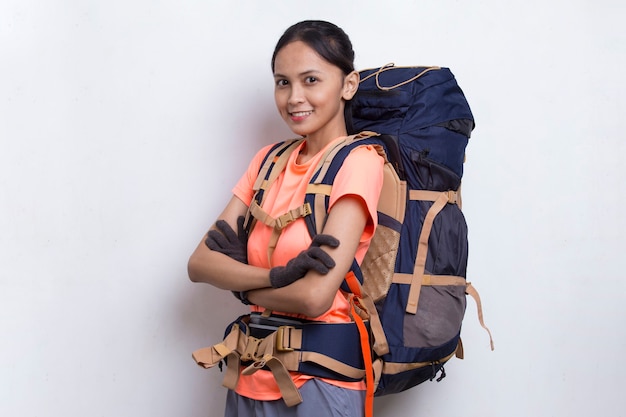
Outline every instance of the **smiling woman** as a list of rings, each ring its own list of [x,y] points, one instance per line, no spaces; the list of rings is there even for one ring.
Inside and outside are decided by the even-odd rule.
[[[189,260],[189,277],[196,282],[206,282],[218,288],[232,291],[239,300],[250,305],[252,315],[237,324],[249,327],[255,343],[287,320],[291,326],[306,328],[312,323],[335,323],[345,330],[339,336],[357,344],[357,357],[361,355],[358,339],[351,330],[355,329],[347,296],[339,288],[354,260],[361,263],[377,224],[377,205],[382,185],[383,160],[373,148],[364,146],[351,151],[337,174],[330,196],[328,217],[321,234],[310,236],[304,217],[311,213],[301,210],[308,185],[326,151],[347,137],[344,108],[358,88],[359,76],[353,65],[354,54],[350,40],[343,30],[331,23],[320,21],[303,21],[289,28],[279,40],[272,58],[276,105],[282,118],[293,132],[304,138],[299,142],[288,142],[290,153],[282,170],[269,189],[264,190],[262,209],[253,200],[257,187],[257,179],[264,160],[282,143],[265,147],[258,152],[233,190],[233,195],[213,227],[204,236]],[[224,383],[229,387],[225,416],[348,416],[355,417],[364,415],[365,385],[361,376],[345,378],[281,364],[291,372],[282,374],[276,371],[275,357],[285,352],[250,352],[246,348],[241,370],[230,356],[228,366],[241,375]],[[256,217],[253,227],[244,223],[244,217]],[[316,342],[322,345],[329,345],[325,339]],[[289,217],[284,224],[277,221]]]
[[[338,67],[327,61],[303,41],[295,41],[283,47],[276,56],[274,68],[275,88],[275,100],[280,114],[293,132],[307,137],[307,146],[299,156],[305,160],[313,155],[326,145],[327,139],[347,135],[343,113],[345,100],[352,99],[358,87],[359,77],[355,71],[346,74]]]

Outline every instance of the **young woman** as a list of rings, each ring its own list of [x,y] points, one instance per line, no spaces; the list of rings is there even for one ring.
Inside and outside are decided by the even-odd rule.
[[[354,259],[361,262],[376,228],[376,209],[382,183],[383,160],[372,147],[362,146],[352,151],[337,174],[330,198],[328,217],[322,233],[313,242],[301,217],[283,229],[273,251],[268,255],[272,228],[258,221],[246,242],[232,239],[225,245],[225,236],[241,235],[241,219],[246,213],[253,197],[253,187],[263,159],[271,145],[259,151],[233,190],[233,196],[208,234],[204,236],[189,260],[188,269],[192,282],[205,282],[222,289],[231,291],[255,312],[270,310],[275,314],[299,319],[337,323],[350,322],[350,307],[346,296],[339,288]],[[273,216],[278,216],[303,204],[306,187],[315,167],[325,150],[347,135],[343,109],[358,89],[359,77],[353,66],[354,54],[350,40],[343,30],[331,23],[320,21],[304,21],[291,26],[278,41],[271,62],[275,85],[275,100],[278,111],[291,130],[306,139],[291,155],[285,169],[268,192],[263,209]],[[286,407],[271,371],[260,370],[250,375],[240,375],[236,389],[228,392],[225,416],[363,416],[365,382],[344,381],[291,372],[291,376],[303,399],[302,404]]]

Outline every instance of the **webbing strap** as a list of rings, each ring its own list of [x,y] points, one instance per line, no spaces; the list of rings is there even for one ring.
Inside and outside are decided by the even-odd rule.
[[[308,184],[306,191],[307,194],[321,194],[326,196],[330,196],[332,189],[332,185],[328,184]]]
[[[290,154],[299,146],[303,139],[298,140],[286,141],[279,146],[278,146],[267,155],[264,163],[260,170],[252,190],[257,191],[261,189],[267,190],[283,170],[288,160]],[[268,173],[270,174],[267,179]]]
[[[374,342],[373,347],[374,350],[379,357],[389,353],[389,346],[382,325],[379,315],[373,300],[368,294],[364,293],[361,301],[369,314],[370,326],[372,333]]]
[[[490,341],[490,346],[492,351],[495,349],[493,340],[492,335],[490,331],[484,322],[483,316],[482,305],[480,297],[477,290],[473,287],[471,283],[468,282],[466,288],[466,294],[470,295],[475,300],[477,307],[477,311],[480,325],[486,330],[489,335]]]
[[[424,274],[421,283],[422,286],[443,286],[447,285],[466,286],[466,281],[463,277],[448,275],[436,275]],[[413,281],[413,274],[398,273],[394,273],[393,277],[392,282],[398,284],[411,284]]]
[[[337,143],[331,148],[327,150],[320,160],[320,162],[313,172],[319,172],[313,183],[319,184],[324,179],[332,161],[335,156],[341,149],[350,144],[358,140],[374,136],[379,136],[379,134],[374,132],[367,131],[363,131],[355,135],[352,135],[345,138]]]
[[[240,352],[245,349],[245,336],[239,329],[238,325],[234,324],[232,330],[223,341],[211,347],[203,348],[192,353],[192,356],[198,365],[204,368],[211,368],[225,358],[229,364],[223,378],[222,385],[230,389],[235,390],[239,376],[239,372],[238,365],[240,361]]]
[[[271,265],[271,258],[283,229],[288,225],[299,218],[304,218],[312,213],[310,204],[308,202],[275,218],[270,215],[258,205],[256,201],[252,200],[249,208],[249,212],[254,218],[272,228],[272,233],[269,240],[267,253],[269,261]]]
[[[440,275],[434,275],[424,274],[421,286],[443,286],[448,285],[465,286],[465,293],[472,296],[476,304],[479,322],[482,327],[489,333],[491,351],[494,350],[494,344],[491,332],[485,324],[484,319],[481,300],[477,290],[475,288],[471,283],[465,281],[464,277]],[[413,275],[409,274],[395,273],[392,282],[396,284],[411,284],[413,281]],[[456,351],[456,355],[459,359],[463,359],[464,352],[461,340],[460,339]],[[372,320],[371,328],[374,333],[376,321]]]
[[[238,382],[239,376],[239,370],[237,366],[233,365],[226,366],[226,371],[222,383],[223,386],[232,390],[235,390]],[[228,363],[235,364],[240,364],[240,357],[235,351],[225,357]]]
[[[375,390],[377,388],[380,382],[380,380],[382,376],[383,366],[383,362],[382,358],[378,358],[374,360],[372,367],[373,367],[374,375],[375,379],[374,380],[374,384]]]
[[[253,199],[250,204],[248,212],[258,221],[271,227],[273,227],[274,219],[268,213],[264,211],[258,203]]]
[[[286,141],[270,151],[260,169],[253,187],[255,194],[246,215],[245,224],[250,226],[249,232],[250,234],[257,220],[274,228],[274,232],[270,240],[271,245],[268,251],[268,258],[270,258],[276,245],[281,229],[277,231],[275,227],[276,222],[284,227],[288,217],[283,219],[275,219],[272,217],[261,208],[269,190],[275,181],[285,168],[290,156],[295,149],[301,144],[304,139],[294,139],[296,140]],[[286,213],[284,216],[290,214]]]
[[[416,259],[406,308],[406,312],[410,314],[416,314],[417,310],[419,297],[425,269],[428,249],[428,242],[433,223],[436,216],[444,207],[449,201],[451,196],[450,192],[438,192],[439,195],[430,208],[427,213],[424,220],[418,243]],[[412,200],[414,196],[423,196],[422,190],[411,190],[409,196]]]
[[[459,337],[458,343],[457,346],[455,353],[455,356],[459,359],[464,359],[464,350],[461,338]]]
[[[319,172],[319,173],[313,183],[321,183],[325,176],[335,155],[346,145],[354,140],[354,136],[348,136],[334,145],[334,146],[327,150],[316,167],[313,172]]]
[[[396,374],[410,370],[430,366],[434,363],[435,364],[444,363],[453,357],[455,353],[453,353],[437,361],[436,361],[405,363],[385,362],[383,366],[383,372],[386,374]]]
[[[239,374],[236,366],[228,366],[227,367],[223,380],[222,385],[230,389],[235,390],[238,381]],[[240,354],[235,350],[231,351],[224,345],[219,344],[214,346],[215,350],[226,358],[227,362],[235,363],[239,363],[240,359]]]
[[[442,194],[445,194],[447,198],[447,203],[458,204],[460,200],[460,195],[459,191],[452,190],[444,191],[415,190],[409,190],[409,200],[428,201],[435,202],[442,198]]]
[[[326,196],[323,194],[315,194],[314,199],[314,212],[315,230],[316,234],[321,234],[323,230],[327,218],[326,203]]]
[[[234,324],[230,332],[222,342],[210,347],[200,349],[193,352],[192,356],[198,365],[204,368],[210,368],[214,366],[231,353],[240,349],[243,345],[241,342],[240,334],[242,335],[238,325]]]
[[[366,371],[351,366],[318,352],[308,351],[301,352],[301,362],[312,362],[321,365],[338,373],[356,380],[363,379],[366,375]]]
[[[334,371],[344,376],[357,380],[364,378],[366,374],[364,370],[349,365],[322,353],[311,351],[303,351],[291,353],[294,349],[302,349],[303,330],[289,326],[282,326],[277,330],[276,339],[276,356],[280,358],[288,370],[298,370],[300,362],[312,362]]]
[[[298,404],[302,402],[302,398],[285,365],[275,354],[277,350],[276,347],[276,338],[273,333],[271,336],[261,339],[258,345],[258,351],[253,354],[251,359],[258,359],[241,372],[244,375],[252,375],[257,371],[267,366],[271,371],[278,386],[285,404],[290,407]],[[250,337],[248,339],[253,341],[258,339]],[[262,356],[259,358],[258,352],[262,352]]]
[[[318,234],[322,233],[327,215],[326,206],[326,198],[331,195],[332,188],[332,184],[326,184],[312,183],[307,186],[306,194],[313,194],[313,210],[314,220],[316,227],[316,233]]]
[[[272,264],[271,258],[276,247],[283,229],[298,218],[303,218],[311,214],[311,208],[309,203],[304,203],[303,205],[289,211],[275,219],[275,223],[269,240],[267,253],[268,257],[268,265]]]
[[[280,231],[288,225],[299,218],[304,217],[312,213],[310,204],[306,203],[296,208],[292,209],[281,215],[275,218],[270,215],[260,206],[254,201],[252,201],[249,209],[251,213],[257,220],[274,229]]]

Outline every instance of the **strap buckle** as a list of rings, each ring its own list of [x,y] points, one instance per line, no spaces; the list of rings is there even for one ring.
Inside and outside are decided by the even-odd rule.
[[[448,201],[449,204],[458,204],[458,191],[454,190],[449,190],[445,193],[447,193]]]
[[[295,350],[290,347],[291,335],[291,331],[296,329],[292,326],[280,326],[276,331],[276,342],[275,346],[277,351],[282,352],[290,352]]]
[[[281,230],[291,223],[299,218],[308,216],[313,213],[310,205],[308,202],[303,205],[295,209],[293,209],[275,219],[275,227],[277,230]]]

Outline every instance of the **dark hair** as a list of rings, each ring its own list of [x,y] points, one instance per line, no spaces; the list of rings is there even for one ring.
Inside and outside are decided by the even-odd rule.
[[[329,22],[316,20],[306,20],[293,25],[286,30],[279,40],[275,48],[271,62],[271,68],[273,72],[275,68],[275,60],[278,53],[284,46],[296,41],[301,41],[317,52],[321,57],[330,63],[340,68],[346,75],[354,71],[354,53],[351,42],[347,34],[339,27]]]

